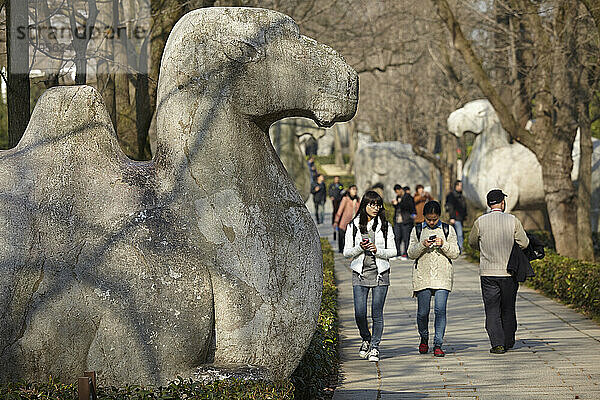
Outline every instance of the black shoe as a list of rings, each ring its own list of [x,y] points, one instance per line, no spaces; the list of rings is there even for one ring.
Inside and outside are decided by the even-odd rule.
[[[490,349],[490,353],[495,354],[502,354],[506,353],[506,350],[504,346],[500,345],[499,346],[495,346]]]
[[[507,351],[513,348],[514,347],[514,343],[512,344],[506,344],[504,347],[506,351]]]

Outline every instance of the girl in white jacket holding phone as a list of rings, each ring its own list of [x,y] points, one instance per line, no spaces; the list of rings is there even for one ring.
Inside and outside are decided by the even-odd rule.
[[[389,259],[396,255],[396,249],[393,230],[385,218],[385,211],[382,197],[374,191],[367,191],[362,199],[356,216],[347,226],[345,238],[344,256],[352,259],[350,266],[353,276],[353,287],[355,318],[362,340],[359,355],[375,362],[379,361],[379,347],[383,330],[383,309],[389,285],[390,264]],[[369,328],[367,318],[367,300],[369,291],[372,291],[372,334]]]

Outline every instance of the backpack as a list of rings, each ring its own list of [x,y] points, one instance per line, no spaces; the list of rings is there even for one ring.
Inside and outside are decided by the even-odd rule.
[[[419,242],[420,241],[422,230],[423,228],[421,223],[420,223],[415,226],[416,235]],[[442,229],[444,233],[445,238],[447,241],[449,234],[449,224],[442,222]],[[417,258],[414,263],[414,268],[417,269],[417,266],[419,258]],[[448,259],[451,265],[452,261],[449,257]]]
[[[355,225],[354,220],[352,220],[353,232],[353,248],[355,245],[355,238],[358,231],[358,227]],[[387,231],[386,234],[384,236],[384,248],[388,249],[387,248]],[[389,222],[388,224],[388,230],[389,228]]]

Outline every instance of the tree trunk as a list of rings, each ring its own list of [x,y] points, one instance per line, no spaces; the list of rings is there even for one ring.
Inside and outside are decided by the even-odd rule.
[[[579,115],[580,128],[580,155],[577,194],[577,208],[578,258],[590,261],[594,261],[594,256],[590,214],[591,198],[592,168],[591,170],[593,147],[591,133],[591,126],[588,113],[589,107],[589,103],[585,102],[580,105]]]
[[[135,102],[136,106],[136,121],[137,143],[137,158],[140,160],[148,160],[152,158],[149,136],[149,131],[153,115],[151,109],[149,90],[148,68],[147,61],[147,41],[141,47],[138,65],[138,72],[136,80]]]
[[[355,121],[350,121],[348,126],[349,132],[348,139],[349,137],[349,161],[347,166],[347,170],[348,174],[353,174],[353,168],[355,156],[357,149],[358,136],[357,125]]]
[[[101,55],[98,59],[97,66],[97,88],[102,96],[110,116],[113,126],[113,128],[116,132],[117,126],[116,106],[115,97],[115,80],[113,68],[114,66],[114,57],[113,40],[105,40],[102,44],[101,51]],[[112,16],[112,5],[108,3],[102,3],[99,12],[99,16],[105,24],[112,23],[111,14]]]
[[[335,165],[338,167],[343,168],[344,164],[343,156],[343,152],[341,140],[339,132],[339,130],[343,128],[339,124],[335,126],[334,126],[332,130],[333,130],[334,138],[334,145]]]
[[[28,15],[28,0],[23,0],[11,1],[6,2],[7,26],[7,55],[8,73],[7,96],[8,118],[8,145],[10,149],[16,146],[26,130],[30,117],[30,93],[29,70],[29,30],[24,28],[29,26]]]
[[[75,58],[74,62],[76,70],[75,84],[82,85],[86,84],[87,78],[87,50],[92,33],[95,27],[97,17],[99,13],[96,4],[96,0],[88,0],[87,18],[82,26],[82,30],[78,29],[78,25],[76,19],[76,11],[73,0],[69,0],[68,3],[71,9],[69,13],[69,17],[72,36],[72,45],[75,52]]]
[[[38,0],[36,7],[38,20],[43,22],[39,24],[40,29],[38,32],[47,49],[51,49],[50,51],[55,59],[47,58],[48,67],[44,71],[46,74],[46,79],[43,81],[46,88],[54,87],[59,85],[59,77],[60,71],[63,61],[64,51],[60,45],[54,33],[50,18],[51,12],[47,3],[47,0]]]

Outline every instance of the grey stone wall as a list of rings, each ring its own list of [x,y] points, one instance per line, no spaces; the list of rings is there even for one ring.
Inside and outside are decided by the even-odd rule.
[[[398,142],[364,142],[360,144],[356,154],[354,163],[356,184],[361,194],[377,183],[383,183],[385,192],[384,201],[391,201],[395,196],[393,189],[394,185],[410,186],[413,193],[416,185],[421,184],[426,187],[430,185],[429,171],[430,163],[426,160],[415,155],[411,145]]]

